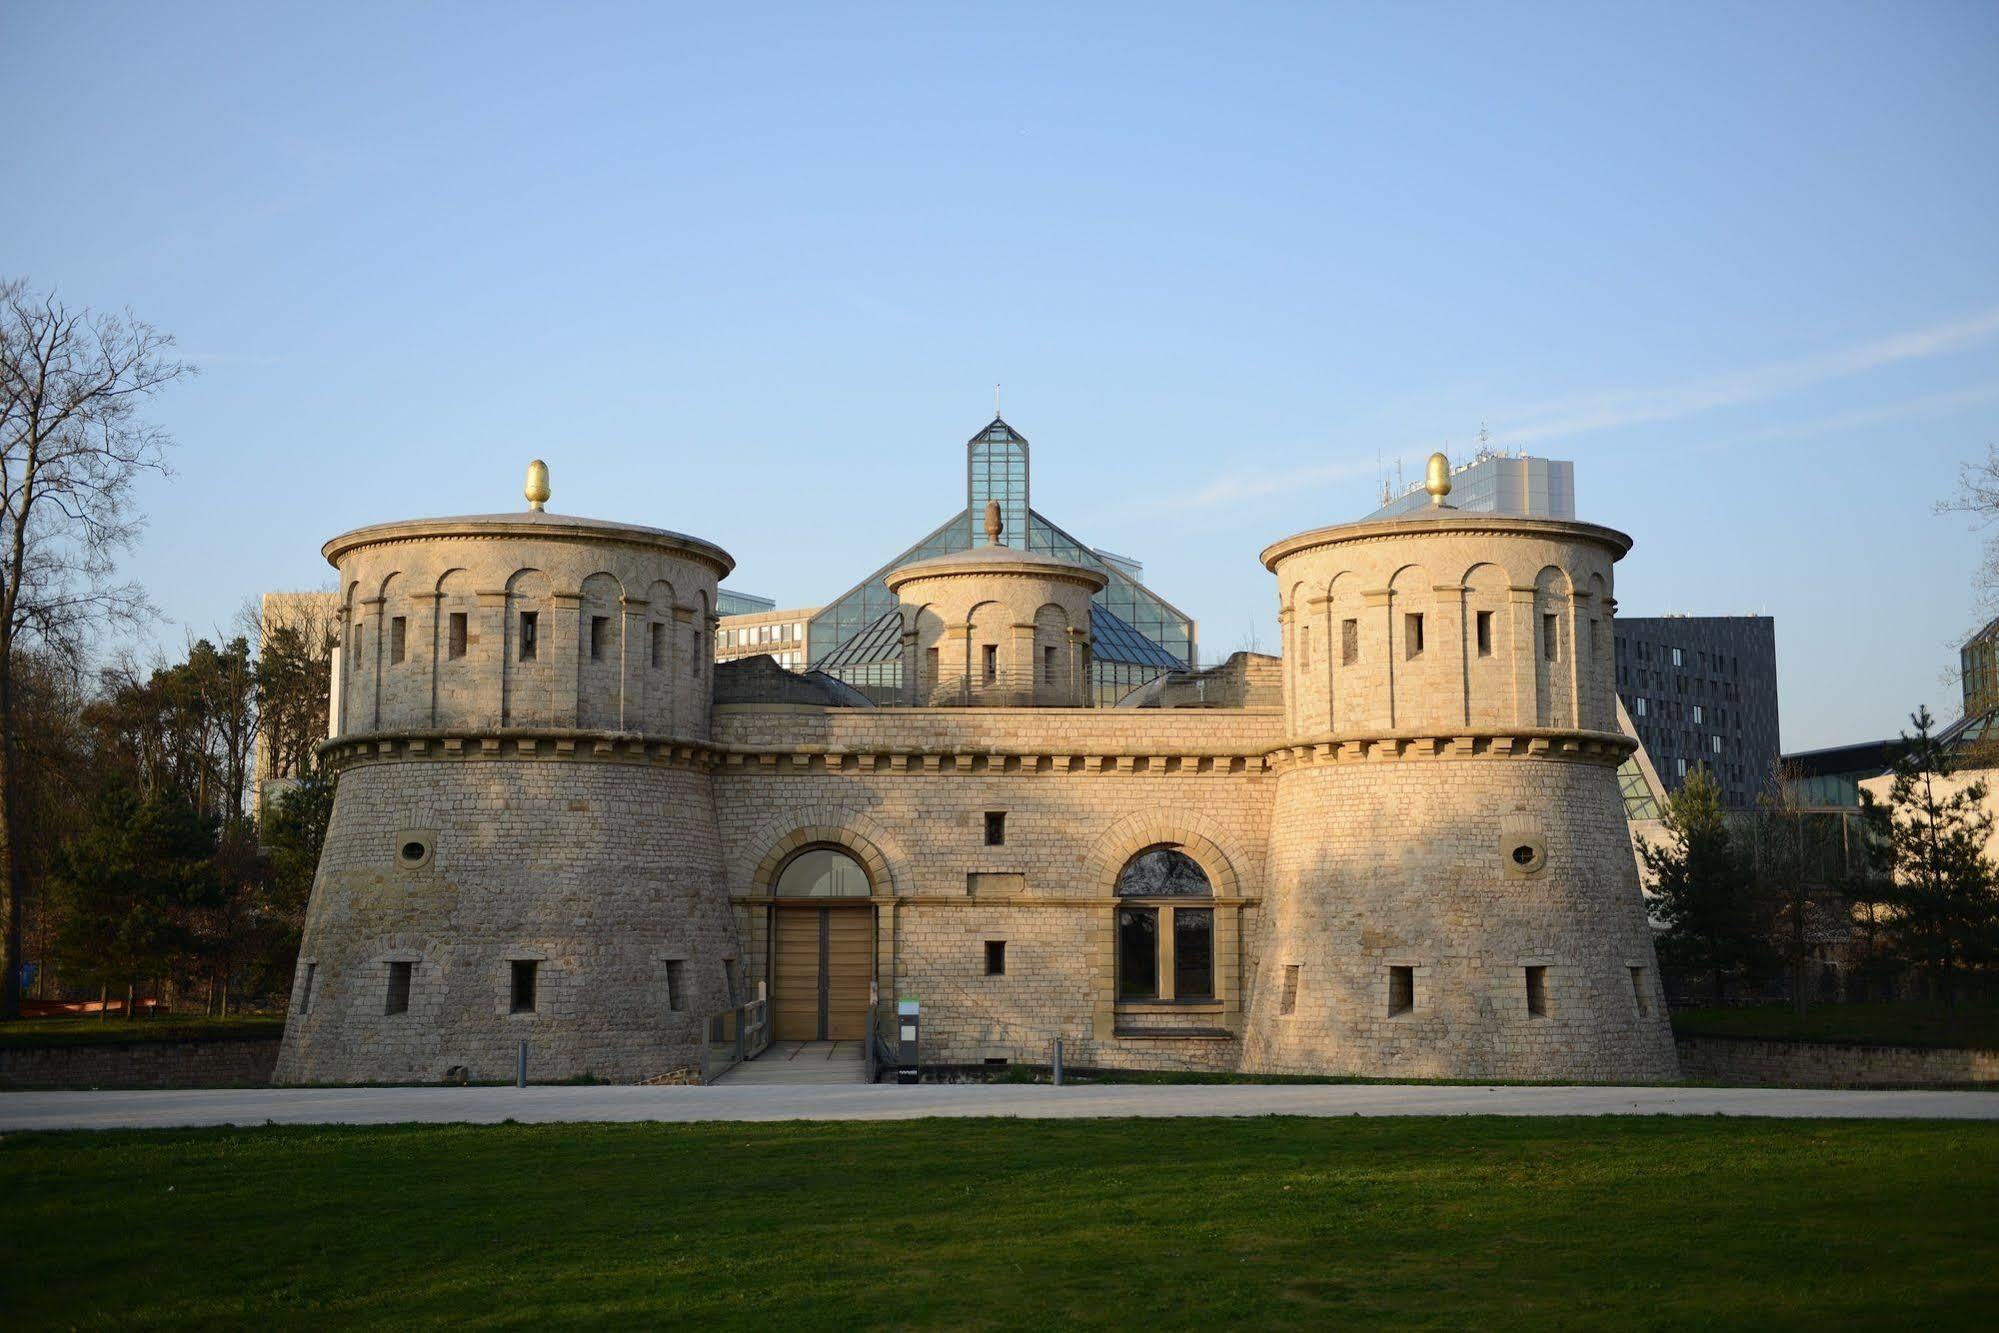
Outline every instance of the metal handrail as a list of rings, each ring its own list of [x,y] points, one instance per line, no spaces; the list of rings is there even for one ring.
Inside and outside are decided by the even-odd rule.
[[[703,1037],[699,1049],[700,1078],[703,1084],[711,1083],[737,1064],[761,1054],[770,1044],[769,1008],[767,992],[763,983],[759,983],[759,995],[756,999],[709,1016],[703,1023]],[[718,1048],[725,1052],[725,1057],[718,1065],[716,1057]]]

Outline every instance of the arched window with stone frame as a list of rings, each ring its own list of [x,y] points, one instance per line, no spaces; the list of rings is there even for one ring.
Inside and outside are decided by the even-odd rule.
[[[1118,1001],[1210,1002],[1216,999],[1214,890],[1208,876],[1198,862],[1174,844],[1159,844],[1140,850],[1127,860],[1116,880],[1116,997]]]

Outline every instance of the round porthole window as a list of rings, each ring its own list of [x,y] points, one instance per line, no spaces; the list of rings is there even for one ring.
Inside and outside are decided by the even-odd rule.
[[[1505,875],[1510,878],[1527,878],[1539,874],[1546,866],[1546,849],[1544,840],[1538,833],[1513,830],[1502,834],[1497,849]]]
[[[1516,864],[1524,868],[1532,865],[1537,858],[1536,848],[1528,844],[1520,844],[1513,849],[1512,858]]]
[[[394,838],[395,856],[398,867],[405,869],[420,869],[430,862],[433,849],[431,837],[427,833],[415,832],[403,832]]]

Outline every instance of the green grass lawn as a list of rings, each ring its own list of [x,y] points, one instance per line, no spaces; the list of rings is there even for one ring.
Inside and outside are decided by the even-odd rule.
[[[127,1018],[117,1014],[101,1018],[95,1014],[0,1021],[0,1045],[61,1045],[132,1041],[175,1040],[213,1036],[281,1037],[285,1021],[284,1015],[172,1016]]]
[[[1937,1004],[1895,1003],[1812,1005],[1801,1023],[1788,1003],[1735,1008],[1700,1009],[1674,1013],[1672,1022],[1675,1032],[1684,1035],[1726,1035],[1775,1038],[1999,1048],[1999,1003],[1962,1001],[1953,1009]]]
[[[736,1326],[1304,1325],[1356,1319],[1451,1326],[1986,1325],[1999,1294],[1999,1124],[1678,1119],[1271,1119],[1155,1120],[344,1128],[10,1135],[0,1142],[0,1195],[10,1202],[0,1295],[12,1327],[150,1325],[721,1323]]]

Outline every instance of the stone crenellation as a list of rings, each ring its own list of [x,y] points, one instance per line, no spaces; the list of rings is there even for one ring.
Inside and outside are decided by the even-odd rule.
[[[697,537],[537,512],[380,524],[326,544],[340,578],[341,657],[327,761],[339,777],[332,823],[311,897],[279,1082],[508,1078],[525,1041],[532,1077],[642,1080],[694,1065],[707,1018],[766,992],[778,1035],[854,1037],[868,991],[923,1003],[926,1059],[940,1064],[1047,1063],[1057,1036],[1077,1066],[1415,1076],[1659,1079],[1677,1070],[1613,770],[1632,747],[1614,724],[1611,571],[1629,540],[1594,524],[1462,514],[1441,505],[1405,517],[1301,533],[1263,553],[1277,580],[1285,652],[1147,691],[1132,707],[1089,708],[1090,600],[1104,574],[998,542],[896,570],[904,692],[894,707],[771,668],[739,674],[716,703],[712,606],[730,557]]]

